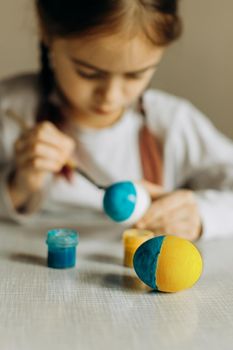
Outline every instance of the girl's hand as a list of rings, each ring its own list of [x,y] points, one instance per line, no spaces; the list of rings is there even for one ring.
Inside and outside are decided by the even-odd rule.
[[[136,228],[147,229],[154,231],[155,235],[159,235],[163,234],[168,235],[175,235],[193,241],[199,238],[201,234],[202,225],[197,203],[193,192],[189,190],[179,190],[169,193],[162,193],[161,188],[153,184],[143,183],[150,193],[153,201],[151,206],[142,219],[136,224]],[[158,188],[158,194],[155,193]]]
[[[49,173],[57,174],[70,159],[75,146],[74,141],[55,127],[52,123],[46,121],[37,125],[32,129],[23,134],[16,142],[15,147],[15,158],[16,166],[15,171],[9,184],[10,193],[26,193],[28,194],[39,191],[43,188],[46,178]]]

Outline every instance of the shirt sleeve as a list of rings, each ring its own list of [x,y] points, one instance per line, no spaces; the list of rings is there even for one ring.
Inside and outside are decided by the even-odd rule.
[[[203,229],[202,239],[209,239],[232,235],[233,237],[233,142],[216,129],[206,116],[197,109],[189,102],[184,100],[163,92],[150,90],[145,96],[145,105],[148,123],[151,131],[160,136],[163,143],[163,152],[164,186],[166,191],[174,191],[181,188],[188,188],[194,191],[198,205],[202,221]]]
[[[8,190],[7,181],[12,169],[10,165],[0,166],[0,219],[7,219],[21,224],[25,224],[33,221],[38,214],[41,202],[42,202],[42,194],[40,193],[34,195],[30,198],[25,207],[23,211],[17,211],[14,207],[11,200]]]
[[[177,156],[180,172],[179,177],[181,180],[180,187],[187,187],[194,190],[202,219],[203,231],[202,239],[207,239],[233,235],[233,145],[232,141],[219,132],[205,116],[189,103],[186,103],[183,113],[180,117],[178,131],[176,138],[177,144],[180,149],[179,156]]]
[[[40,193],[33,194],[29,199],[24,208],[24,210],[18,211],[13,206],[8,189],[8,180],[11,173],[14,167],[14,162],[12,158],[12,152],[8,150],[12,148],[8,144],[13,142],[12,139],[13,129],[12,133],[8,133],[8,129],[6,133],[6,121],[4,118],[4,112],[0,104],[0,219],[6,219],[20,223],[24,224],[32,221],[36,218],[34,217],[39,214],[39,209],[40,209],[44,194]]]
[[[233,195],[230,191],[206,190],[201,191],[195,191],[199,208],[202,220],[203,229],[203,233],[202,238],[205,239],[218,238],[220,237],[233,235],[233,221],[232,217],[233,209]]]

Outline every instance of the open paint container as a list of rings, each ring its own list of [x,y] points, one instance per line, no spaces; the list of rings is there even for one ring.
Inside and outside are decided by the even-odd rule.
[[[52,229],[47,232],[47,237],[46,242],[48,246],[48,257],[47,261],[48,267],[60,269],[70,268],[75,266],[76,262],[76,248],[79,242],[79,236],[76,230],[69,229],[63,228],[58,229]]]

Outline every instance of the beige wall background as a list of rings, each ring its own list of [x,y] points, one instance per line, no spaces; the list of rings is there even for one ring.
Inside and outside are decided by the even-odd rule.
[[[184,25],[184,33],[182,39],[170,48],[153,81],[153,86],[162,89],[179,96],[187,98],[206,114],[220,130],[233,139],[233,0],[181,0],[181,9]],[[0,0],[0,79],[20,72],[38,70],[37,32],[34,15],[33,0]]]

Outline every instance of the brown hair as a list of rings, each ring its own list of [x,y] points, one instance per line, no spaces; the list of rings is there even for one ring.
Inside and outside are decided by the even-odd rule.
[[[148,39],[157,46],[166,46],[180,36],[181,32],[181,22],[178,13],[178,0],[103,0],[99,1],[93,0],[37,0],[36,2],[40,20],[48,36],[68,37],[77,36],[89,36],[105,34],[109,32],[126,30],[131,36],[138,30],[142,30]],[[41,61],[41,70],[39,80],[41,91],[41,100],[38,111],[37,121],[49,120],[58,125],[62,122],[62,117],[61,113],[56,106],[49,102],[48,98],[55,85],[55,81],[52,69],[49,64],[49,48],[42,42],[40,43]]]

